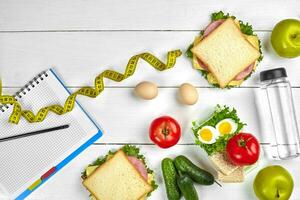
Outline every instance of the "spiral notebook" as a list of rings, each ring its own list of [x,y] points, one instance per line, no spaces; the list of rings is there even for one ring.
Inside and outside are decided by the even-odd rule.
[[[70,112],[60,116],[50,112],[44,121],[40,123],[29,123],[22,117],[18,125],[9,123],[8,120],[13,108],[11,105],[2,105],[0,108],[0,138],[2,138],[54,127],[66,124],[71,125],[66,129],[55,131],[4,142],[0,142],[0,200],[13,199],[23,199],[45,182],[86,148],[102,136],[102,132],[99,127],[91,118],[78,102],[76,102],[74,109]],[[15,97],[21,104],[23,109],[28,109],[37,112],[39,108],[54,104],[64,105],[66,99],[70,93],[53,69],[41,73],[16,93]]]

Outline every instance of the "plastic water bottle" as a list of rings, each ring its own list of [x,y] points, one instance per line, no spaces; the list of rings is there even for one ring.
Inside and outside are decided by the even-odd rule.
[[[271,147],[276,151],[273,151],[273,158],[282,160],[296,157],[300,155],[300,140],[299,133],[293,99],[291,87],[290,83],[287,78],[287,74],[285,68],[277,68],[269,70],[260,72],[261,90],[260,91],[264,98],[265,106],[265,115],[269,115],[270,121],[267,133],[264,134],[271,134]],[[259,123],[264,123],[263,121]]]

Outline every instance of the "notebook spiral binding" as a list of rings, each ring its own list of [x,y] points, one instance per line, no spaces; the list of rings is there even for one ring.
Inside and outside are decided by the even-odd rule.
[[[48,77],[48,75],[46,71],[43,71],[36,76],[23,87],[14,94],[13,97],[15,97],[16,100],[20,99],[29,92],[37,85],[47,77]],[[9,107],[9,105],[5,104],[1,105],[0,106],[0,111],[5,112]],[[12,105],[11,103],[10,105]]]

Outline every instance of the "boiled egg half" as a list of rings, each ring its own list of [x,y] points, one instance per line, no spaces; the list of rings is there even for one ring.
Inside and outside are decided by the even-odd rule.
[[[217,123],[216,128],[218,132],[221,136],[223,136],[227,134],[231,134],[235,132],[237,129],[237,125],[235,121],[233,119],[227,118],[228,119],[224,119]]]
[[[220,135],[216,129],[214,127],[210,126],[205,126],[200,129],[199,129],[197,133],[198,133],[197,136],[198,134],[198,139],[203,143],[208,144],[212,144],[216,142],[216,140]]]

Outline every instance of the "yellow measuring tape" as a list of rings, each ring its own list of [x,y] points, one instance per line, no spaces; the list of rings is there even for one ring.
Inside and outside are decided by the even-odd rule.
[[[29,123],[42,122],[45,118],[50,110],[51,111],[59,115],[61,115],[71,111],[73,109],[77,95],[81,95],[86,96],[93,98],[97,97],[104,89],[104,77],[117,82],[121,82],[129,77],[134,74],[139,59],[142,59],[149,63],[151,66],[160,71],[162,71],[173,67],[176,62],[176,58],[182,54],[180,50],[176,50],[168,52],[166,64],[153,55],[149,53],[142,53],[134,56],[130,58],[126,67],[124,74],[114,71],[110,70],[106,70],[99,74],[95,79],[94,84],[94,88],[90,87],[83,87],[78,90],[70,95],[65,101],[64,106],[58,105],[52,105],[42,108],[38,111],[36,115],[30,110],[22,110],[20,103],[12,96],[6,95],[2,95],[1,79],[0,82],[0,103],[5,105],[6,104],[12,104],[14,107],[11,115],[8,121],[17,125],[22,115]]]

